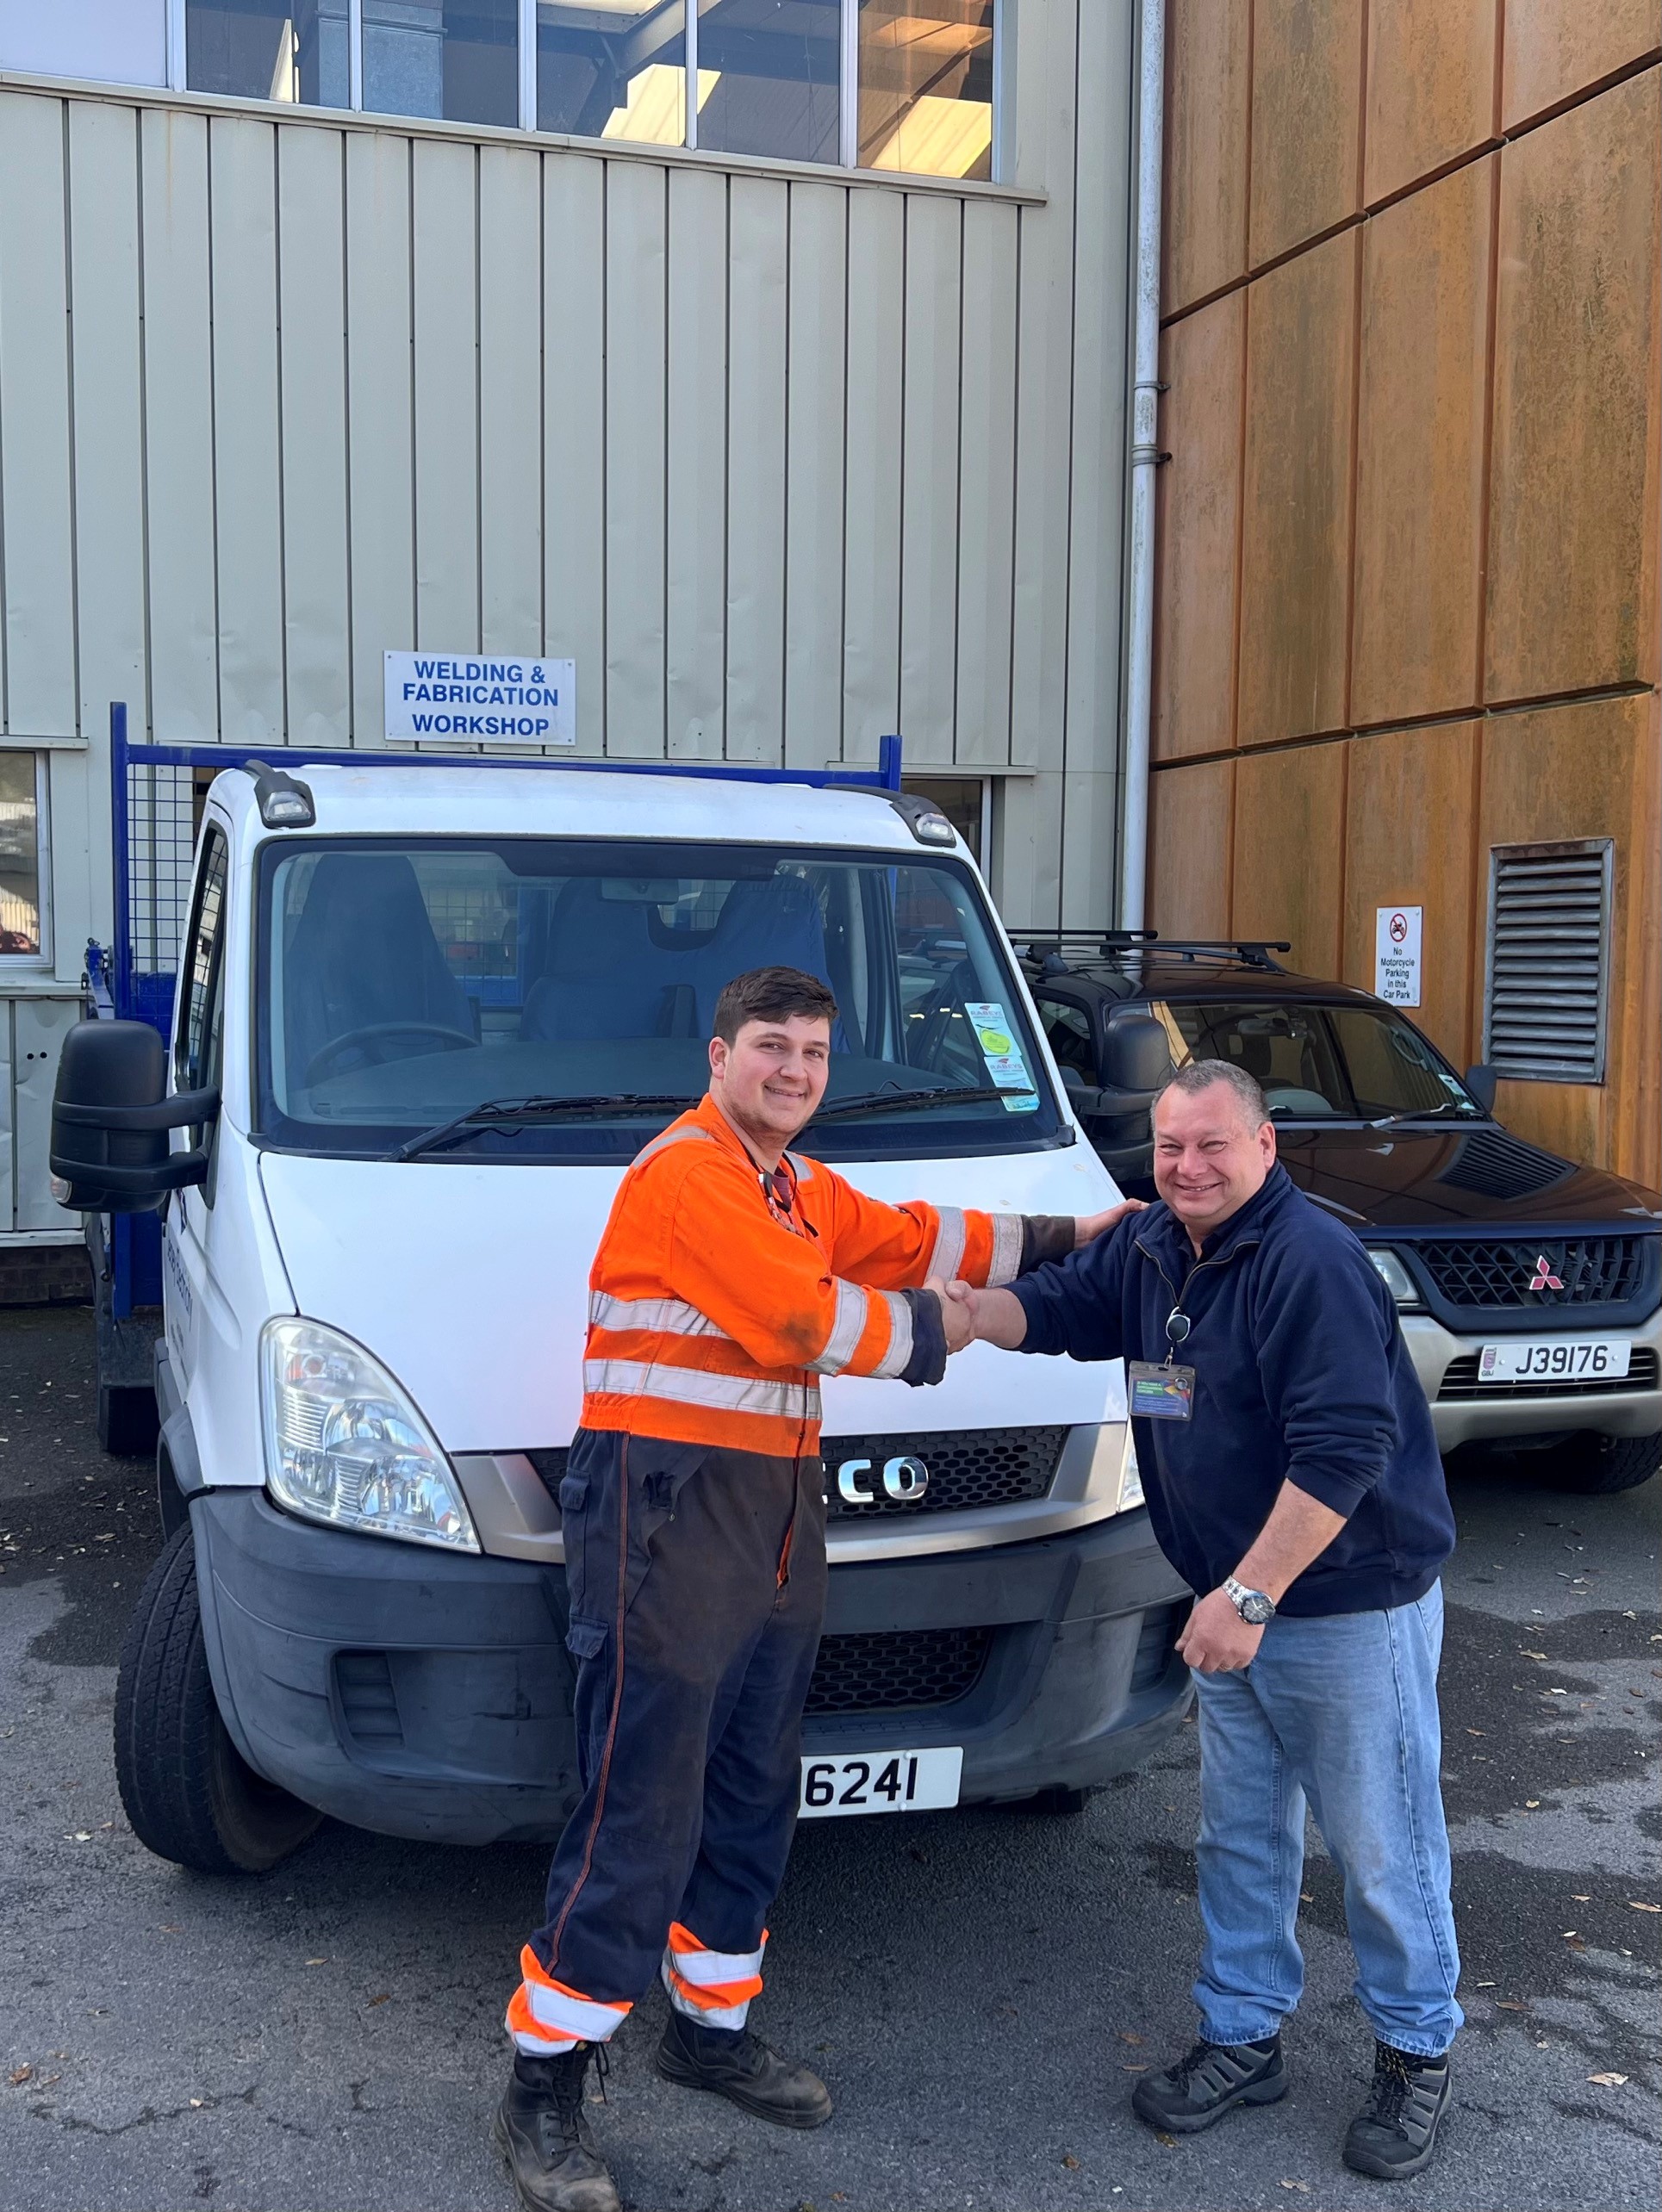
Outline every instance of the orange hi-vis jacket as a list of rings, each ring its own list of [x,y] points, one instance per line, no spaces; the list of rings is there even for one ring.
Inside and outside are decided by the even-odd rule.
[[[639,1153],[619,1186],[591,1272],[582,1426],[770,1455],[807,1456],[819,1451],[819,1375],[903,1376],[914,1355],[913,1303],[902,1295],[933,1276],[986,1286],[1011,1281],[1021,1266],[1026,1221],[1018,1215],[937,1208],[918,1201],[895,1208],[868,1197],[825,1165],[787,1153],[782,1170],[793,1185],[788,1209],[778,1202],[738,1135],[708,1095]]]

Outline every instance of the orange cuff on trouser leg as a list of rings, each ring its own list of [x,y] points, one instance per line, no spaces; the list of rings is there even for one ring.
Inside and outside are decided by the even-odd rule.
[[[510,2001],[504,2022],[519,2052],[529,2056],[561,2056],[580,2041],[596,2043],[608,2040],[632,2009],[631,2004],[590,1999],[547,1975],[529,1945],[521,1951],[522,1980]]]
[[[750,2000],[760,1993],[763,1985],[760,1969],[768,1936],[766,1929],[754,1953],[726,1954],[706,1949],[692,1932],[679,1923],[672,1923],[660,1973],[673,2008],[704,2026],[734,2030],[744,2027]]]

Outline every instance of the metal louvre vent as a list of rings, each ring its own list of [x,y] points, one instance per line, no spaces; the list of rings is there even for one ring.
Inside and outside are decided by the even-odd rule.
[[[1413,1250],[1441,1296],[1451,1307],[1478,1310],[1521,1309],[1622,1302],[1637,1297],[1646,1284],[1648,1239],[1622,1235],[1610,1237],[1538,1240],[1501,1242],[1428,1240],[1416,1242]]]
[[[1485,985],[1484,1059],[1503,1076],[1572,1083],[1603,1081],[1613,856],[1611,840],[1492,848]]]

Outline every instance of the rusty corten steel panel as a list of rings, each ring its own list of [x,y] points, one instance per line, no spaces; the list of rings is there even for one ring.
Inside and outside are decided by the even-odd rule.
[[[1425,177],[1489,138],[1493,123],[1497,9],[1494,0],[1396,0],[1396,5],[1372,9],[1369,21],[1368,86],[1365,164],[1365,200],[1371,206]]]
[[[1250,11],[1237,0],[1168,0],[1162,214],[1162,313],[1172,314],[1245,275],[1247,264],[1247,213]]]
[[[1156,759],[1219,750],[1231,743],[1242,427],[1241,388],[1244,366],[1246,293],[1239,289],[1169,327],[1163,339],[1161,376],[1168,389],[1163,404],[1162,438],[1173,457],[1158,473],[1156,624],[1153,749]]]
[[[1658,0],[1506,0],[1502,101],[1503,127],[1509,130],[1662,47],[1662,9]]]
[[[1255,268],[1330,227],[1356,210],[1359,203],[1363,10],[1360,0],[1254,0],[1253,40],[1250,258]]]

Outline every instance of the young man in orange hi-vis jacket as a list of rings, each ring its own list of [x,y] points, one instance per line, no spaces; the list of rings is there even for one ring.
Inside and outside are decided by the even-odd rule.
[[[615,2212],[619,2202],[583,2114],[585,2069],[657,1973],[671,2004],[656,2066],[671,2082],[719,2092],[757,2117],[803,2128],[829,2119],[831,2100],[818,2076],[760,2042],[745,2023],[761,1982],[767,1917],[785,1868],[798,1805],[800,1718],[819,1643],[826,1582],[818,1376],[842,1372],[934,1383],[968,1333],[966,1310],[943,1295],[947,1279],[993,1286],[1088,1240],[1126,1209],[1079,1221],[881,1203],[786,1147],[820,1105],[837,1006],[824,984],[796,969],[768,967],[737,978],[718,1001],[708,1095],[640,1153],[622,1182],[593,1267],[582,1418],[561,1486],[582,1799],[556,1848],[544,1924],[526,1944],[506,2021],[517,2055],[495,2127],[522,2200],[536,2212]]]

